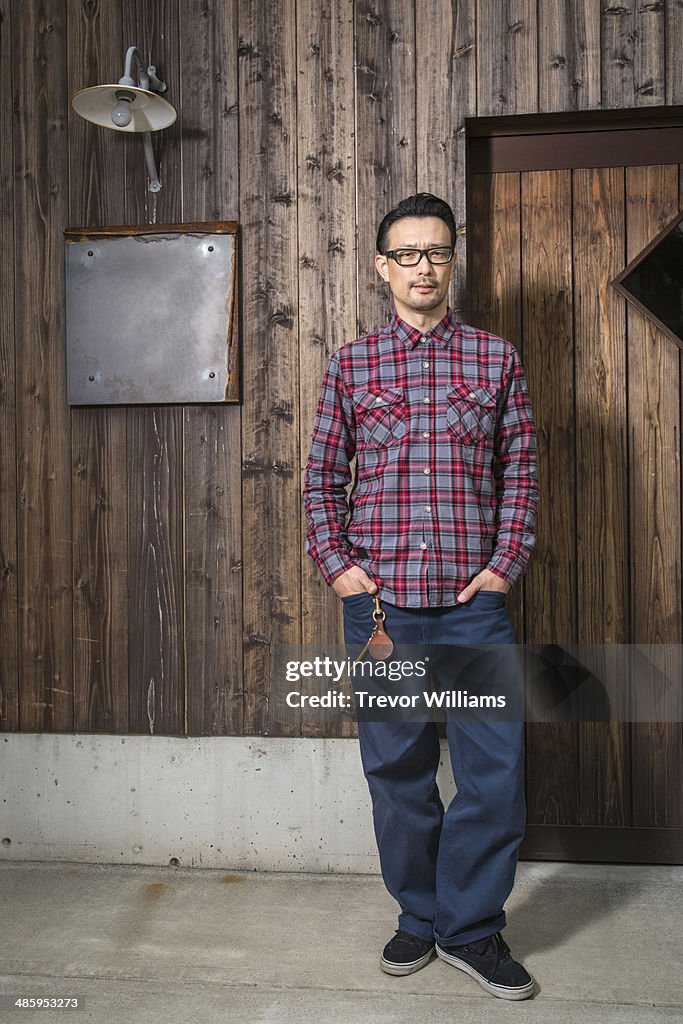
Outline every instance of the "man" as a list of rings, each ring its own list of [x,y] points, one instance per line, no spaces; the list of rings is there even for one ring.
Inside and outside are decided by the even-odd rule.
[[[396,315],[388,325],[347,344],[333,354],[323,382],[305,478],[305,506],[309,529],[306,548],[344,605],[345,642],[360,649],[372,631],[373,594],[381,599],[387,633],[395,642],[455,645],[514,644],[514,634],[505,607],[505,594],[523,572],[533,547],[537,495],[535,431],[523,371],[515,347],[502,339],[459,322],[446,303],[456,243],[454,216],[448,204],[427,192],[407,198],[385,216],[378,230],[376,269],[393,294]],[[434,954],[474,977],[491,995],[520,1000],[531,995],[535,983],[524,967],[513,959],[500,931],[506,923],[503,905],[513,885],[519,844],[524,834],[526,813],[523,784],[524,722],[482,719],[449,721],[445,729],[458,792],[445,813],[435,781],[440,749],[434,721],[358,721],[361,757],[372,798],[374,824],[384,882],[401,907],[396,934],[385,946],[380,965],[387,974],[407,975],[425,966]],[[349,501],[346,496],[352,456],[357,455],[356,482]]]

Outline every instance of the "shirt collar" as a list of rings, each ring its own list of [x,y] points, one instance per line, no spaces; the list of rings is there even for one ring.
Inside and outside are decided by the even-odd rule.
[[[447,348],[451,339],[459,328],[459,324],[452,310],[449,306],[447,312],[441,321],[428,331],[422,332],[408,324],[396,312],[391,322],[385,328],[386,333],[394,337],[405,344],[409,348],[415,347],[423,336],[434,339],[442,348]]]

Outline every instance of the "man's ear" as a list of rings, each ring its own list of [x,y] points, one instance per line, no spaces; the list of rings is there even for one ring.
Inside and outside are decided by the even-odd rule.
[[[388,282],[389,278],[387,257],[381,254],[377,254],[375,257],[375,264],[377,271],[385,282]]]

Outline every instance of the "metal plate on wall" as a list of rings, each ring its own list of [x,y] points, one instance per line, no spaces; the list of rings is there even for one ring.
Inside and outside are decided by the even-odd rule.
[[[66,230],[66,319],[68,403],[75,405],[195,403],[237,401],[236,314],[237,225],[228,222],[208,225],[197,224]]]

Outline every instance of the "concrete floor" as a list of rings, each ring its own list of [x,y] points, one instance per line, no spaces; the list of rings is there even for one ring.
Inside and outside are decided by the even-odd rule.
[[[391,978],[378,969],[379,952],[395,928],[395,906],[378,876],[242,873],[200,869],[20,862],[0,862],[0,1023],[53,1020],[56,1013],[5,1009],[7,995],[85,997],[85,1007],[74,1020],[111,1024],[247,1022],[251,1024],[470,1024],[508,1022],[519,1024],[644,1024],[683,1021],[683,975],[679,929],[683,908],[683,867],[650,867],[526,862],[519,865],[516,886],[506,908],[509,922],[504,934],[515,956],[524,962],[538,982],[535,998],[516,1004],[489,996],[469,977],[438,960],[408,978]]]

